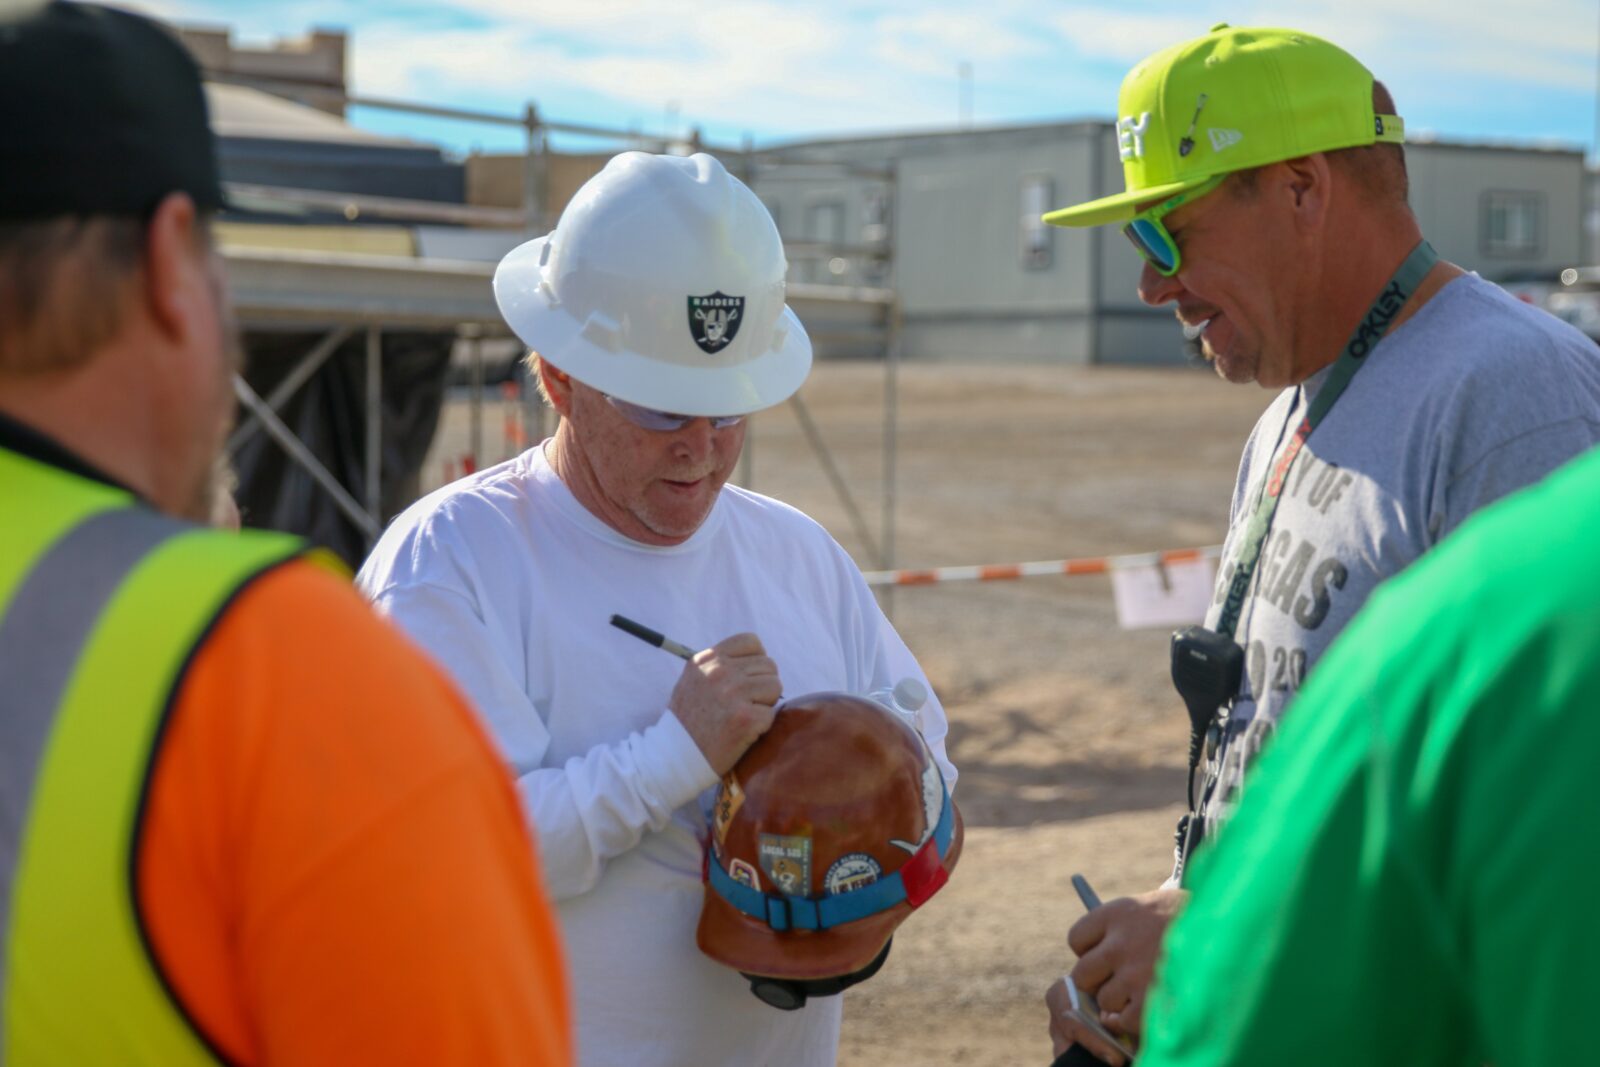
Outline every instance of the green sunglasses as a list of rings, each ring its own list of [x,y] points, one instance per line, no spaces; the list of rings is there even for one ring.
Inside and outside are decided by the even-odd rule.
[[[1226,179],[1227,173],[1214,177],[1197,186],[1180,192],[1157,205],[1137,214],[1123,227],[1123,231],[1141,255],[1163,276],[1170,277],[1177,273],[1182,263],[1181,253],[1175,240],[1162,223],[1162,219],[1183,204],[1197,199],[1216,189]]]

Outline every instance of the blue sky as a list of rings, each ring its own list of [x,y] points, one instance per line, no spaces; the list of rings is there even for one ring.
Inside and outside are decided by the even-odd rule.
[[[300,35],[315,25],[345,28],[351,35],[351,78],[354,91],[517,114],[532,100],[549,119],[679,135],[693,123],[713,142],[736,145],[747,133],[761,143],[789,138],[956,125],[959,63],[972,65],[974,123],[988,125],[1113,115],[1120,77],[1141,56],[1227,20],[1236,25],[1288,25],[1328,37],[1352,51],[1392,88],[1410,130],[1455,139],[1550,143],[1593,150],[1600,4],[1593,0],[1302,0],[1296,3],[1054,3],[1043,0],[827,0],[309,0],[126,0],[130,5],[178,21],[230,25],[247,44]],[[369,111],[352,116],[363,127],[445,142],[455,149],[512,147],[518,133]]]

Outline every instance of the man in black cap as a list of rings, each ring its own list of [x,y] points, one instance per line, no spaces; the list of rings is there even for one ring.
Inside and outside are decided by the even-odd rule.
[[[149,20],[102,7],[59,2],[0,9],[0,1062],[16,1065],[394,1063],[569,1064],[568,1008],[557,937],[513,789],[470,710],[441,674],[369,612],[343,579],[291,537],[207,530],[217,455],[230,419],[237,347],[208,221],[223,199],[198,71],[173,36]]]

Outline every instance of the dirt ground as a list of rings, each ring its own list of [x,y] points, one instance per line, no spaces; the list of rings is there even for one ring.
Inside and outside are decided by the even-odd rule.
[[[949,886],[902,928],[885,971],[848,995],[840,1064],[850,1067],[921,1064],[1011,1065],[1050,1062],[1042,991],[1073,962],[1064,931],[1082,913],[1068,877],[1081,870],[1105,899],[1157,886],[1170,864],[1172,828],[1181,812],[1188,721],[1167,680],[1166,632],[1119,630],[1107,578],[1049,577],[900,589],[889,604],[896,625],[931,677],[951,720],[949,752],[961,775],[955,795],[967,823],[966,851]],[[910,365],[900,375],[895,559],[898,567],[1003,563],[1219,544],[1240,450],[1250,427],[1271,396],[1258,388],[1226,386],[1204,370]],[[876,540],[880,535],[884,388],[880,365],[820,364],[801,394]],[[825,525],[866,570],[877,569],[790,408],[784,406],[751,420],[749,485],[800,507]],[[466,451],[465,405],[457,403],[424,474],[437,483],[444,457]],[[500,408],[490,407],[487,463],[503,458]]]

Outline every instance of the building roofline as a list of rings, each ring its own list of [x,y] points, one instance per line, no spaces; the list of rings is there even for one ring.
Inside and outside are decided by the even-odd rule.
[[[1455,150],[1479,150],[1488,149],[1538,155],[1568,155],[1584,157],[1587,151],[1580,145],[1551,141],[1519,141],[1507,138],[1489,138],[1439,137],[1429,134],[1407,139],[1406,147],[1422,146]]]
[[[972,136],[1048,130],[1081,132],[1112,127],[1113,120],[1086,117],[1030,123],[976,126],[965,128],[954,128],[933,126],[920,128],[915,127],[833,136],[805,137],[767,142],[756,147],[756,153],[778,152],[800,148],[810,149],[841,145],[853,145],[880,141],[914,139],[932,140],[939,139],[953,140]]]
[[[1114,128],[1114,120],[1109,118],[1080,117],[1038,122],[963,128],[933,127],[875,131],[839,136],[804,137],[769,142],[756,147],[756,155],[797,150],[813,150],[899,140],[950,141],[973,136],[998,135],[1025,132],[1052,131],[1080,133]],[[1553,141],[1519,141],[1508,138],[1475,138],[1443,136],[1427,133],[1407,141],[1407,145],[1458,150],[1490,149],[1540,155],[1587,155],[1583,146]]]

